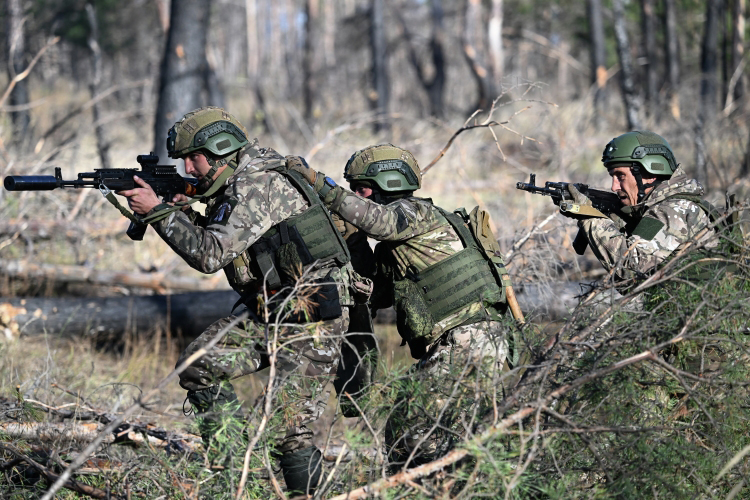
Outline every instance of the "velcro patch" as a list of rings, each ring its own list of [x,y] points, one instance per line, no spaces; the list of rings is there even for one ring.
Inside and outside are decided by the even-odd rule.
[[[228,198],[227,200],[219,204],[215,210],[213,210],[209,220],[210,220],[210,224],[217,224],[226,225],[228,221],[233,210],[237,204],[237,200],[232,198]]]
[[[397,220],[397,224],[396,228],[398,233],[400,233],[407,229],[409,224],[405,213],[402,207],[400,206],[396,208]]]

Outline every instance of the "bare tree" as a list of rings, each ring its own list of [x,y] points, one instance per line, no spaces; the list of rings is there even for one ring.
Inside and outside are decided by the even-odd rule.
[[[596,87],[594,94],[594,112],[598,117],[605,96],[606,76],[606,49],[602,13],[601,0],[587,0],[587,13],[589,25],[592,82]]]
[[[677,121],[681,118],[678,88],[679,84],[680,66],[678,47],[677,29],[675,0],[664,0],[665,57],[665,61],[668,87],[667,93],[671,114]]]
[[[247,76],[250,81],[254,81],[257,76],[259,64],[259,41],[257,23],[257,13],[258,11],[257,0],[245,0],[246,22],[247,59]]]
[[[205,74],[207,70],[206,55],[207,32],[209,27],[210,3],[202,0],[173,0],[170,15],[170,25],[161,70],[161,77],[154,133],[154,150],[162,159],[166,157],[166,134],[171,125],[184,114],[203,105],[202,94],[206,81]]]
[[[372,88],[371,103],[376,113],[382,116],[383,120],[375,122],[375,128],[376,132],[390,127],[384,117],[388,112],[388,107],[390,94],[389,81],[387,69],[386,38],[384,12],[384,0],[371,0],[370,9],[371,23],[370,38],[372,58]]]
[[[10,80],[24,70],[25,43],[23,0],[6,0],[6,32],[8,52],[8,71]],[[9,97],[9,104],[16,107],[11,114],[13,129],[13,142],[19,145],[27,137],[30,124],[30,111],[24,107],[29,103],[29,92],[26,80],[20,80],[16,84]]]
[[[319,83],[318,82],[320,67],[320,60],[321,52],[318,48],[321,37],[321,23],[320,0],[306,0],[305,7],[306,19],[305,24],[303,64],[303,81],[304,115],[308,120],[314,116],[314,103],[317,97]]]
[[[428,97],[430,105],[430,115],[439,118],[444,118],[444,92],[446,73],[444,47],[444,40],[445,36],[443,22],[444,14],[442,0],[433,0],[431,11],[431,31],[429,43],[432,64],[433,68],[432,76],[428,77],[420,61],[412,41],[412,35],[408,26],[400,12],[396,13],[407,41],[407,47],[410,61]]]
[[[648,105],[645,112],[649,115],[650,106],[655,104],[657,94],[655,45],[656,47],[654,8],[654,0],[641,0],[641,17],[642,27],[643,55],[645,62],[643,69],[645,84],[645,100]]]
[[[478,86],[478,99],[474,109],[487,109],[494,97],[495,92],[493,78],[492,69],[488,61],[486,33],[484,26],[483,6],[481,0],[468,0],[466,4],[464,37],[464,54],[469,64],[473,76]]]
[[[108,169],[112,168],[109,152],[110,144],[104,126],[101,122],[101,114],[102,103],[96,99],[101,91],[102,69],[102,55],[98,40],[99,36],[99,31],[95,8],[91,3],[87,3],[85,8],[90,28],[88,40],[88,45],[92,55],[92,65],[93,71],[90,87],[91,96],[94,103],[92,110],[98,152],[102,169]]]
[[[492,0],[491,7],[490,18],[488,24],[488,33],[490,57],[492,65],[492,70],[495,83],[499,85],[504,73],[504,57],[502,41],[503,17],[503,0]]]
[[[744,54],[745,13],[745,0],[733,0],[732,5],[732,16],[733,24],[732,43],[730,68],[732,72],[730,80],[730,87],[733,80],[734,82],[734,89],[728,89],[729,93],[733,91],[733,100],[740,100],[744,95],[744,85],[743,68],[741,67]]]
[[[717,85],[718,41],[720,0],[706,0],[706,13],[701,54],[701,113],[703,113],[705,118],[710,118],[716,111],[718,102]]]
[[[633,67],[628,34],[625,24],[625,19],[623,3],[624,0],[614,0],[613,7],[615,39],[621,67],[621,79],[622,91],[625,108],[628,127],[631,130],[640,128],[640,101],[635,88],[634,83]]]

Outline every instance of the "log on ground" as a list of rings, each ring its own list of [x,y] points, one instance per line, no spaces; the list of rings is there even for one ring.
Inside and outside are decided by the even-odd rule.
[[[195,337],[216,320],[228,316],[239,297],[235,291],[195,292],[182,294],[97,298],[26,298],[0,299],[0,330],[4,329],[7,337],[17,332],[24,336],[45,333],[64,336],[88,335],[100,338],[116,337],[125,334],[151,332],[158,328],[166,329],[187,338]]]

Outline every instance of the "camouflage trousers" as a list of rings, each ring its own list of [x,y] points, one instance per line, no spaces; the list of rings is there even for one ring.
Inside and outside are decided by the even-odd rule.
[[[283,417],[283,430],[270,429],[276,443],[276,451],[282,453],[311,447],[313,434],[309,426],[319,418],[325,410],[339,362],[341,338],[347,328],[349,320],[348,310],[344,308],[341,316],[335,319],[316,323],[271,325],[249,320],[242,321],[228,331],[217,344],[180,374],[180,385],[189,391],[199,391],[219,386],[224,391],[234,392],[230,380],[256,372],[270,366],[270,357],[267,351],[266,338],[273,338],[274,329],[278,328],[276,375],[274,381],[274,410]],[[231,316],[213,323],[181,353],[178,364],[208,343],[237,317]],[[259,406],[257,413],[262,411]]]
[[[483,420],[493,408],[492,399],[503,399],[502,388],[509,350],[506,325],[495,321],[483,321],[474,324],[457,327],[446,332],[430,346],[427,352],[398,383],[399,387],[395,404],[386,424],[385,439],[390,467],[393,472],[405,467],[412,467],[435,460],[452,449],[455,444],[469,437],[483,427]]]

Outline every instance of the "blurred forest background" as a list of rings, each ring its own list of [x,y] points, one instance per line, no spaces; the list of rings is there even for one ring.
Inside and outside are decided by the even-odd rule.
[[[341,182],[344,163],[355,150],[386,141],[413,151],[423,169],[445,152],[424,177],[420,194],[448,209],[480,205],[489,210],[516,285],[592,281],[602,274],[591,253],[578,259],[570,247],[576,224],[556,214],[550,200],[517,191],[514,184],[535,172],[540,180],[585,182],[607,190],[610,180],[600,163],[601,151],[611,138],[632,129],[651,129],[668,139],[680,163],[706,186],[709,200],[721,202],[727,189],[746,200],[750,191],[750,142],[746,42],[746,0],[80,0],[1,0],[0,78],[0,175],[49,175],[60,166],[65,179],[98,168],[136,168],[135,155],[155,151],[166,164],[166,130],[186,112],[204,105],[222,106],[234,114],[263,145],[307,158],[311,166]],[[22,325],[12,319],[25,297],[128,297],[227,288],[222,276],[204,277],[191,270],[150,230],[143,242],[132,242],[123,234],[129,224],[94,190],[11,193],[0,189],[0,303],[0,338],[0,393],[62,405],[73,394],[85,394],[90,405],[114,410],[169,373],[181,348],[171,337],[180,334],[168,320],[138,332],[133,320],[116,352],[100,352],[98,342],[49,340],[65,328],[15,343]],[[163,391],[156,414],[143,409],[141,418],[187,426],[180,409],[184,394],[174,382]],[[379,331],[388,363],[402,366],[410,362],[393,331]],[[110,314],[98,309],[76,327],[90,334],[91,317]],[[249,398],[261,387],[252,380],[238,390]],[[542,308],[530,317],[540,323],[551,321]],[[545,301],[561,300],[554,288],[548,288]],[[216,313],[228,315],[230,304]]]

